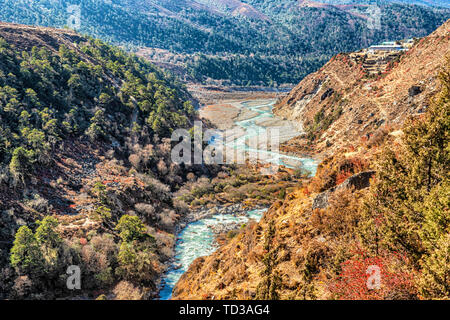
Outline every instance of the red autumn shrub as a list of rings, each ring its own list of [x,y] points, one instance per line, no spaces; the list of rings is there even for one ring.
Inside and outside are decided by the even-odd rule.
[[[367,169],[368,167],[368,163],[366,160],[359,157],[352,157],[354,158],[346,159],[340,166],[340,168],[336,176],[336,185],[340,184],[350,177],[355,174],[363,171]]]
[[[302,191],[305,196],[309,196],[311,195],[311,191],[307,188],[309,187],[304,187]]]
[[[371,257],[360,250],[354,257],[342,263],[341,267],[343,272],[329,285],[329,289],[335,298],[345,300],[371,300],[412,299],[417,297],[413,282],[412,274],[401,270],[400,265],[405,263],[405,258],[398,254],[393,254],[383,257],[381,256]]]
[[[338,185],[345,181],[346,180],[354,174],[350,171],[342,171],[337,174],[336,181],[336,185]]]

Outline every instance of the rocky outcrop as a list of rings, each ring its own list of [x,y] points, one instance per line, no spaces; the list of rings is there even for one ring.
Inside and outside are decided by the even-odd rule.
[[[334,89],[332,88],[330,88],[326,90],[321,97],[321,101],[322,101],[332,96],[334,92]]]
[[[422,91],[421,87],[419,86],[412,86],[408,91],[410,97],[416,96],[417,95],[421,93]]]
[[[367,172],[362,172],[355,175],[354,175],[346,180],[341,184],[336,188],[338,189],[343,188],[350,189],[348,188],[353,188],[357,190],[360,190],[369,187],[370,183],[370,179],[374,176],[375,172],[376,171],[365,171]]]
[[[331,195],[337,191],[340,191],[345,189],[349,189],[360,190],[369,187],[370,183],[370,179],[375,175],[375,171],[365,171],[367,172],[362,172],[352,176],[339,185],[321,193],[314,198],[313,202],[312,209],[324,209],[328,207],[328,201]]]

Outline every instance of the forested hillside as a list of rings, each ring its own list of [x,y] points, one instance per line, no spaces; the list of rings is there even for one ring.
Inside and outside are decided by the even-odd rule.
[[[80,266],[84,278],[82,295],[97,297],[101,292],[122,298],[143,298],[157,295],[159,276],[165,269],[163,262],[171,257],[176,223],[185,212],[185,206],[172,200],[171,191],[177,189],[186,179],[189,168],[177,166],[170,161],[170,133],[174,128],[189,127],[196,114],[187,93],[177,82],[149,63],[99,40],[83,37],[75,32],[0,23],[0,298],[56,298],[71,295],[65,284],[66,270],[70,265]]]
[[[77,11],[68,11],[69,5],[80,5],[79,31],[135,49],[139,47],[154,47],[168,50],[174,53],[181,53],[185,56],[180,63],[187,73],[199,82],[204,82],[208,79],[225,80],[242,85],[296,83],[309,73],[315,71],[333,55],[339,52],[352,51],[381,41],[423,36],[429,33],[450,17],[450,10],[388,3],[383,2],[379,4],[381,11],[381,29],[368,28],[369,11],[365,5],[339,7],[335,6],[310,6],[294,1],[283,0],[269,1],[250,1],[246,3],[238,1],[178,1],[170,0],[148,1],[135,1],[115,0],[107,1],[85,0],[80,3],[67,0],[55,1],[1,0],[0,20],[11,22],[60,27],[68,25],[69,17]]]
[[[33,164],[44,163],[58,143],[65,138],[88,137],[93,141],[123,142],[124,138],[135,132],[137,141],[145,142],[154,134],[169,135],[171,128],[186,127],[193,112],[193,107],[183,103],[183,98],[187,98],[187,93],[177,89],[174,80],[169,80],[157,69],[144,61],[126,54],[97,40],[90,39],[83,43],[83,38],[78,38],[79,44],[73,50],[63,44],[56,48],[40,48],[33,46],[30,51],[23,51],[19,48],[11,47],[5,39],[1,39],[1,62],[0,95],[4,107],[1,111],[2,123],[0,139],[1,163],[10,163],[11,172],[19,177],[24,177]],[[140,121],[133,122],[132,117],[133,112]],[[15,36],[4,27],[8,37]]]

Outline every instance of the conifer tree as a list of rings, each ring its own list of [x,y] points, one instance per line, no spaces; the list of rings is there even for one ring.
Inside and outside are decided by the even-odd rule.
[[[18,230],[16,234],[13,246],[11,250],[11,254],[10,258],[11,264],[16,270],[19,274],[23,274],[30,275],[38,274],[42,271],[43,263],[43,258],[37,242],[34,236],[32,231],[26,226],[21,226]]]

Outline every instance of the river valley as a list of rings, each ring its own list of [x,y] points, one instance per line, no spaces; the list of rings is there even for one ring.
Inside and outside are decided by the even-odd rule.
[[[301,134],[299,130],[289,121],[281,119],[273,114],[272,110],[275,100],[258,100],[234,101],[218,105],[204,107],[200,112],[201,116],[208,119],[221,130],[230,130],[234,133],[225,141],[225,145],[234,149],[238,152],[257,152],[259,161],[294,168],[301,167],[311,175],[315,174],[317,166],[317,161],[310,158],[302,158],[270,150],[257,144],[248,143],[253,139],[265,135],[268,130],[276,130],[279,134],[278,138],[280,143],[284,142]],[[162,280],[163,285],[160,294],[160,300],[166,300],[171,298],[173,288],[192,262],[199,257],[208,255],[214,252],[218,247],[215,237],[214,229],[222,226],[237,226],[245,224],[251,220],[259,221],[267,209],[259,209],[242,212],[235,212],[228,214],[217,213],[189,223],[178,234],[175,250],[175,260]]]

